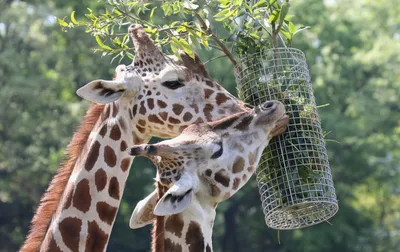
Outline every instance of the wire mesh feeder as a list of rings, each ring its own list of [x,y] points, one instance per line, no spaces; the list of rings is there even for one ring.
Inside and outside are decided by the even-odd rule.
[[[243,56],[239,59],[236,74],[239,97],[244,101],[256,106],[268,100],[279,100],[285,104],[287,114],[290,118],[287,131],[280,136],[272,139],[262,156],[257,172],[257,180],[266,222],[269,227],[284,230],[301,228],[317,224],[330,218],[338,211],[338,206],[322,132],[305,56],[301,51],[293,48],[276,48],[259,53]]]

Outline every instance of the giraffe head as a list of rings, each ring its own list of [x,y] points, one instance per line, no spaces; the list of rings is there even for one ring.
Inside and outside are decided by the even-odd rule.
[[[269,101],[247,112],[242,112],[211,123],[202,123],[189,126],[178,137],[155,144],[145,144],[133,146],[130,150],[130,155],[140,155],[150,158],[155,164],[157,168],[157,182],[167,189],[161,199],[157,203],[155,191],[138,204],[132,216],[130,226],[136,228],[149,224],[154,215],[148,211],[153,211],[155,215],[165,216],[179,213],[183,211],[193,202],[201,202],[200,206],[209,205],[214,205],[230,197],[245,184],[253,173],[259,161],[262,152],[271,138],[284,132],[288,122],[288,118],[285,114],[284,105],[278,101]]]
[[[121,65],[117,67],[115,80],[96,80],[89,83],[77,91],[78,95],[86,99],[97,103],[104,104],[119,101],[120,105],[127,108],[129,116],[132,120],[133,129],[137,135],[165,137],[175,137],[187,126],[196,122],[210,122],[247,109],[245,104],[233,96],[217,83],[211,79],[204,66],[200,61],[198,55],[193,59],[184,53],[179,54],[181,59],[171,56],[164,55],[147,35],[140,25],[131,25],[128,31],[132,39],[136,53],[133,63],[127,66]]]

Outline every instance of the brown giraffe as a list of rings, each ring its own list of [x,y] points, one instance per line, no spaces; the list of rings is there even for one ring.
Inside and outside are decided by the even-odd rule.
[[[198,57],[194,60],[185,54],[181,54],[181,60],[163,54],[146,34],[140,25],[131,25],[128,31],[132,39],[136,53],[133,63],[128,66],[117,66],[115,81],[99,80],[92,81],[77,91],[78,95],[94,103],[89,110],[82,124],[75,134],[67,150],[68,159],[58,171],[42,199],[37,211],[32,221],[31,229],[21,251],[105,251],[133,159],[126,151],[128,145],[147,143],[152,136],[165,137],[175,137],[187,126],[196,122],[217,120],[225,116],[247,110],[245,104],[231,95],[222,87],[211,79]]]
[[[178,137],[155,144],[143,144],[134,146],[130,150],[131,155],[141,155],[150,158],[157,166],[156,190],[137,204],[130,221],[130,228],[138,228],[148,224],[156,218],[155,225],[156,233],[152,233],[153,251],[178,252],[186,251],[195,252],[212,252],[212,230],[218,203],[227,199],[236,193],[247,182],[254,172],[260,159],[262,152],[272,137],[283,133],[286,129],[288,121],[283,104],[278,101],[269,101],[247,112],[242,112],[211,123],[201,123],[187,127]]]

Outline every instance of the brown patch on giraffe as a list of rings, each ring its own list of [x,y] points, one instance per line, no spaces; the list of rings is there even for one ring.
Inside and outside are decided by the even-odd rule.
[[[227,96],[223,93],[218,93],[216,96],[216,102],[218,106],[227,101],[228,99],[229,101],[229,97]]]
[[[147,100],[147,104],[149,108],[149,109],[153,109],[154,107],[154,99],[150,98],[148,99]]]
[[[172,109],[173,111],[176,115],[180,115],[182,112],[184,108],[185,107],[179,104],[173,104],[173,109]]]
[[[252,173],[254,170],[255,169],[254,166],[249,166],[247,170],[248,170],[248,172]]]
[[[136,104],[135,104],[132,109],[132,117],[134,117],[137,113],[137,109],[138,105]]]
[[[179,239],[182,235],[182,233],[184,225],[183,218],[179,214],[175,214],[168,217],[165,223],[165,230],[172,233],[178,237]]]
[[[99,132],[100,136],[104,137],[106,135],[107,131],[107,124],[104,124]]]
[[[136,127],[140,133],[145,133],[146,129],[142,127],[141,127],[138,125],[136,125]]]
[[[90,193],[89,180],[87,179],[82,179],[77,185],[74,193],[73,200],[73,206],[84,213],[85,213],[89,210],[91,203],[91,197]]]
[[[149,115],[148,117],[148,121],[151,122],[158,124],[159,124],[163,125],[164,123],[164,122],[160,120],[157,116],[158,115],[151,114],[153,115]]]
[[[85,164],[85,168],[88,172],[89,171],[94,167],[94,165],[98,159],[99,155],[100,143],[96,140],[91,147],[88,153],[88,155]]]
[[[117,208],[112,206],[105,202],[98,202],[96,205],[96,210],[98,214],[100,219],[110,225],[112,224],[115,218],[117,212]]]
[[[121,168],[124,172],[127,171],[130,166],[130,163],[131,159],[130,158],[126,158],[122,160],[121,163]]]
[[[131,120],[133,119],[133,115],[132,110],[130,107],[128,110],[129,116]]]
[[[182,252],[183,250],[182,251],[182,246],[180,244],[174,243],[168,238],[164,240],[164,252]]]
[[[188,245],[189,251],[190,252],[203,252],[205,248],[204,239],[204,237],[201,229],[199,224],[197,222],[191,221],[189,225],[188,230],[186,234],[186,244]]]
[[[73,170],[76,162],[86,144],[90,134],[99,119],[102,121],[108,117],[107,112],[109,106],[95,104],[93,103],[85,116],[83,121],[78,128],[66,150],[66,156],[68,158],[57,171],[57,173],[53,178],[43,197],[41,198],[41,202],[32,220],[30,231],[20,251],[22,252],[39,251],[53,216],[62,198],[64,190],[67,184]]]
[[[74,189],[73,191],[73,185],[72,183],[68,183],[66,187],[66,191],[67,189],[65,196],[66,194],[66,198],[65,203],[63,207],[63,209],[67,209],[71,206]]]
[[[257,152],[257,149],[256,151],[249,153],[248,158],[250,166],[251,165],[253,165],[255,163],[257,155],[256,156]],[[250,167],[249,168],[250,170]]]
[[[172,117],[169,117],[168,121],[173,124],[179,124],[182,122],[180,120]]]
[[[226,171],[225,169],[222,169],[218,171],[215,175],[214,179],[218,182],[225,186],[226,187],[230,186],[229,185],[230,180],[229,176]]]
[[[126,151],[127,147],[128,147],[126,142],[123,140],[122,139],[120,146],[120,150],[122,151]]]
[[[183,117],[183,120],[186,122],[190,121],[193,117],[193,115],[191,113],[187,112],[186,112]]]
[[[52,233],[51,232],[50,237],[51,235],[50,240],[47,251],[45,252],[49,251],[47,252],[62,252],[62,251],[58,246],[56,242]]]
[[[212,170],[211,169],[207,169],[205,172],[205,174],[206,176],[211,177],[212,173]]]
[[[211,192],[210,192],[212,197],[216,197],[220,195],[221,191],[216,185],[212,184],[210,184],[210,188]]]
[[[97,190],[97,191],[101,191],[105,188],[107,181],[107,175],[104,169],[100,168],[100,169],[96,171],[95,176],[95,183]]]
[[[167,104],[164,102],[160,100],[157,100],[157,103],[160,108],[164,108],[167,107]]]
[[[244,117],[240,123],[235,126],[235,129],[242,131],[247,130],[249,126],[253,119],[253,116],[248,116]]]
[[[247,175],[245,174],[243,174],[242,179],[243,182],[246,182],[247,180]]]
[[[236,158],[232,167],[232,172],[234,173],[238,173],[243,171],[245,162],[243,158],[241,157],[236,157]]]
[[[184,125],[179,127],[179,132],[182,132],[186,127],[187,129],[187,125]],[[173,127],[172,128],[173,130]]]
[[[214,90],[210,89],[204,89],[205,100],[206,99],[208,99],[214,92]]]
[[[143,127],[147,126],[146,125],[146,121],[142,119],[139,119],[138,122],[139,125]]]
[[[121,131],[118,124],[115,124],[112,128],[110,132],[110,137],[111,139],[116,141],[120,139],[121,137]]]
[[[212,252],[211,248],[209,244],[207,244],[206,248],[206,252]]]
[[[140,105],[139,112],[139,114],[145,115],[146,113],[146,109],[144,105],[144,101],[142,101]]]
[[[101,115],[101,121],[104,121],[108,119],[110,114],[111,104],[109,104],[105,106],[105,110]],[[104,104],[103,107],[104,109]]]
[[[212,116],[211,112],[213,111],[214,107],[210,104],[206,104],[203,110],[204,113],[207,120],[208,121],[212,121]]]
[[[109,184],[108,192],[110,196],[111,197],[118,200],[120,199],[120,192],[118,179],[116,177],[112,177]]]
[[[104,159],[107,165],[112,168],[113,167],[116,165],[117,158],[115,152],[111,147],[107,145],[104,149]]]
[[[237,190],[237,189],[239,185],[241,180],[239,179],[241,178],[235,178],[233,183],[232,190]]]
[[[88,236],[86,242],[85,248],[85,252],[89,252],[104,251],[107,244],[108,239],[108,235],[102,230],[100,228],[96,222],[94,221],[89,221],[88,224]]]
[[[166,112],[160,112],[159,115],[163,121],[166,121],[168,116],[168,113]]]
[[[190,105],[195,111],[196,115],[197,114],[199,113],[199,109],[197,104],[194,104]]]
[[[79,250],[80,231],[81,231],[82,222],[80,219],[73,217],[67,217],[59,223],[58,227],[63,241],[66,246],[74,252],[78,252]]]
[[[212,81],[208,80],[206,81],[206,85],[210,87],[214,87],[214,85]]]
[[[112,117],[116,118],[115,117],[117,116],[119,109],[119,105],[115,102],[113,102],[113,104]]]

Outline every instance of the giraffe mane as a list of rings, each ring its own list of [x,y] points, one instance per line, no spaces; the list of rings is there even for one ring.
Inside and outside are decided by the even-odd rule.
[[[65,152],[65,161],[63,161],[61,166],[58,168],[57,173],[53,178],[43,197],[41,198],[39,206],[31,222],[30,231],[20,251],[22,252],[39,251],[41,245],[45,237],[53,215],[55,213],[63,194],[69,178],[74,168],[76,162],[91,132],[104,109],[105,105],[100,105],[92,103],[91,107],[88,110],[83,120],[74,134],[72,139]]]

